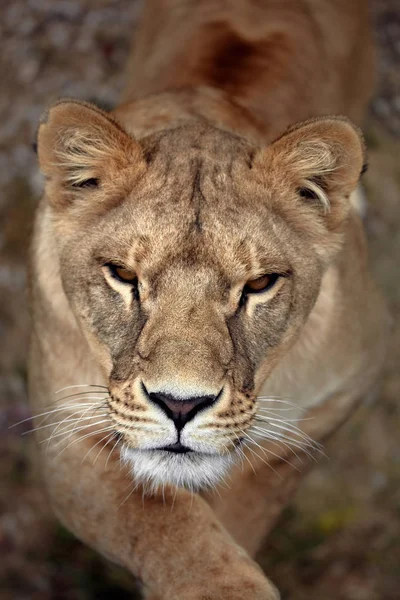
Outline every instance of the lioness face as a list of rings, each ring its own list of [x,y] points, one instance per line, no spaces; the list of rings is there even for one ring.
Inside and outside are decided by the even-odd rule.
[[[264,150],[257,150],[235,135],[204,125],[190,125],[135,142],[103,113],[87,105],[64,103],[55,106],[39,129],[39,159],[48,179],[47,196],[52,206],[63,287],[84,334],[109,378],[109,413],[116,430],[122,437],[125,458],[131,462],[136,480],[196,487],[217,482],[226,472],[257,412],[257,390],[297,338],[316,300],[324,271],[340,243],[340,227],[347,213],[347,196],[357,183],[362,161],[361,143],[357,134],[347,120],[309,123],[310,133],[297,128]],[[350,150],[342,162],[344,150],[334,153],[341,135]]]

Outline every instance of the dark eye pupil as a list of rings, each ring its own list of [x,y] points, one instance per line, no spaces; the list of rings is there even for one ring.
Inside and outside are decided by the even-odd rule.
[[[299,189],[299,195],[303,198],[307,199],[308,200],[318,200],[318,195],[312,190],[308,188],[303,188]]]
[[[135,273],[124,267],[112,264],[107,264],[108,267],[114,277],[120,281],[125,283],[129,283],[135,285],[137,282],[137,277]]]
[[[134,281],[136,278],[135,274],[126,269],[117,267],[116,269],[116,273],[120,279],[122,279],[125,281]]]
[[[243,293],[246,294],[251,294],[260,293],[268,290],[275,284],[279,277],[279,274],[271,273],[258,278],[247,282],[248,283],[244,286]]]
[[[78,183],[73,184],[73,187],[86,188],[97,188],[99,185],[99,180],[96,178],[90,178],[85,180]]]
[[[261,277],[249,282],[247,284],[249,288],[250,289],[254,291],[259,291],[264,289],[269,286],[270,278],[267,274],[266,276]]]

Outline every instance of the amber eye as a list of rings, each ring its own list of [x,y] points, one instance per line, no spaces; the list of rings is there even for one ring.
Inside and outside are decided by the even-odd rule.
[[[124,283],[136,285],[137,281],[137,277],[136,273],[122,266],[117,265],[110,263],[107,266],[114,277],[120,281]]]
[[[245,286],[243,290],[244,294],[252,294],[261,293],[271,288],[276,283],[279,278],[279,274],[272,273],[270,274],[266,274],[256,279],[248,281]]]

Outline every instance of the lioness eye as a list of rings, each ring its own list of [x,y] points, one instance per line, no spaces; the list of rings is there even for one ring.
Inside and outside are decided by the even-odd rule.
[[[276,283],[279,278],[279,274],[271,273],[272,274],[267,274],[260,277],[256,279],[248,281],[244,287],[243,291],[245,294],[256,293],[260,293],[266,291],[272,287]]]
[[[117,279],[124,283],[135,284],[137,283],[137,274],[132,271],[124,267],[110,263],[107,265],[112,275]]]

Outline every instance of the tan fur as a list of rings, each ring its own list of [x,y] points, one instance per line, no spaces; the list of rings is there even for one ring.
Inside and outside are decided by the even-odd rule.
[[[110,115],[87,103],[65,100],[53,105],[43,118],[38,131],[39,164],[46,177],[46,192],[37,213],[31,263],[33,324],[30,360],[30,394],[34,409],[44,413],[36,422],[45,479],[54,510],[67,527],[87,543],[128,569],[141,580],[148,600],[273,600],[279,595],[251,558],[306,472],[304,454],[318,454],[318,442],[323,442],[346,418],[375,382],[383,361],[388,320],[384,304],[369,275],[362,226],[351,204],[366,156],[361,131],[346,118],[320,115],[343,113],[360,123],[372,84],[373,56],[365,4],[362,0],[289,0],[241,1],[149,0],[145,5],[129,70],[124,102]],[[171,423],[148,395],[161,392],[174,395],[178,404],[191,395],[217,398],[184,427],[181,440],[197,452],[161,463],[170,452],[158,451],[148,486],[138,470],[149,450],[171,444]],[[278,274],[275,285],[260,295],[241,296],[245,284],[267,273]],[[137,274],[137,287],[129,287],[114,277],[110,262]],[[216,482],[216,471],[230,483],[192,493],[182,488]],[[236,452],[244,464],[230,464]],[[290,423],[303,415],[312,419]]]

